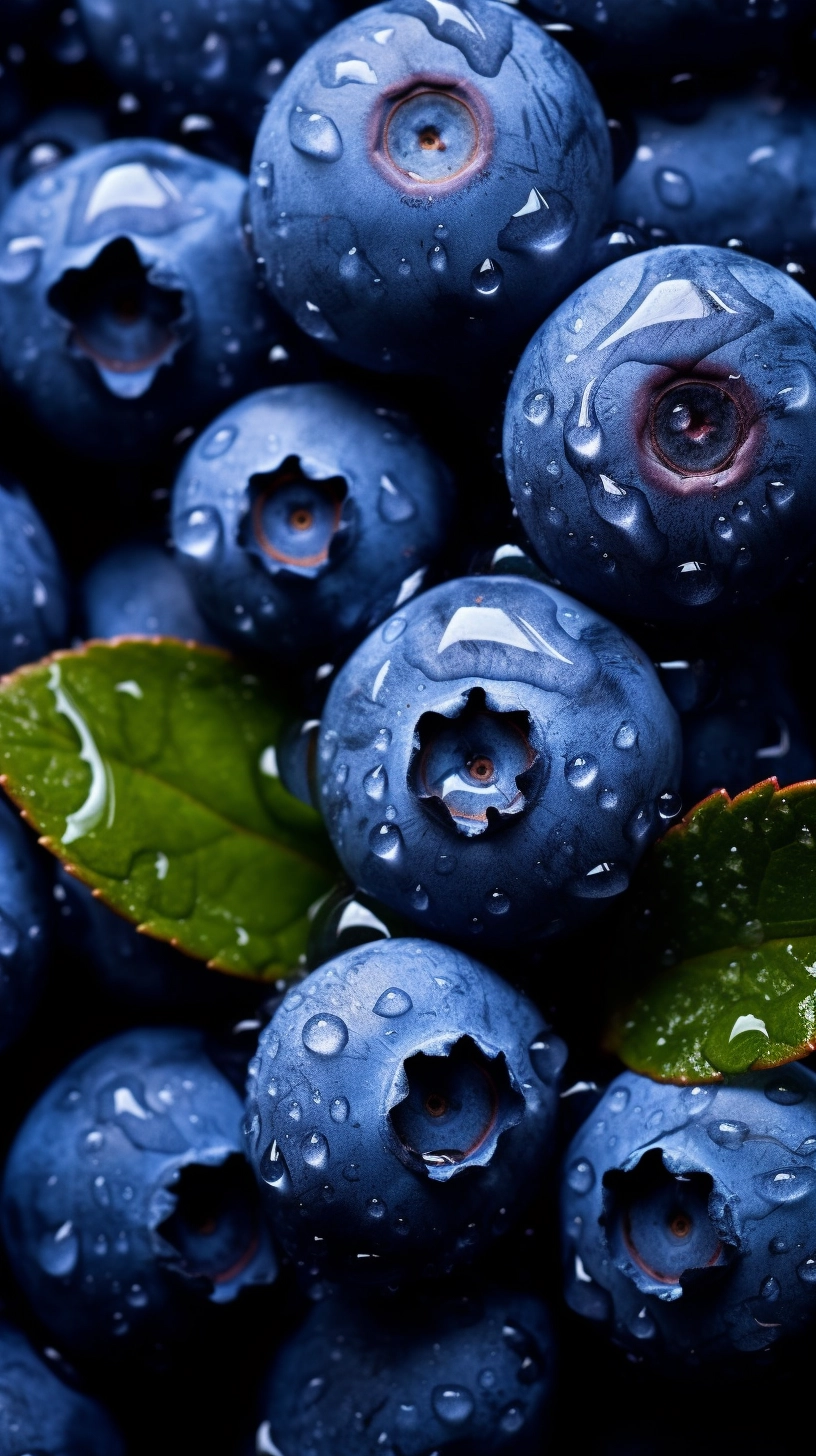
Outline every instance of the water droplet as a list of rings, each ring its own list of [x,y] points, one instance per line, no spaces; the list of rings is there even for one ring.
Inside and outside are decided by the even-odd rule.
[[[333,327],[317,305],[309,300],[304,300],[296,306],[294,314],[295,321],[301,329],[311,337],[327,343],[336,342],[338,337]]]
[[[478,1382],[480,1388],[487,1390],[491,1389],[495,1386],[496,1380],[496,1374],[492,1369],[486,1368],[479,1373]]]
[[[631,1320],[628,1326],[631,1333],[638,1339],[650,1339],[654,1337],[657,1331],[655,1322],[645,1305]]]
[[[125,1297],[128,1304],[134,1308],[144,1308],[148,1303],[148,1296],[144,1289],[138,1283],[134,1283],[127,1292]]]
[[[739,1149],[751,1133],[747,1124],[738,1121],[711,1122],[706,1129],[711,1140],[719,1146],[729,1149]]]
[[[407,624],[405,617],[394,617],[387,622],[383,628],[382,633],[382,640],[388,644],[398,639],[403,633]]]
[[[190,511],[175,524],[173,530],[174,544],[177,550],[196,559],[203,559],[213,554],[220,545],[222,531],[220,517],[214,509],[207,507],[198,507]]]
[[[261,1177],[266,1184],[280,1192],[288,1192],[291,1188],[291,1180],[288,1168],[276,1140],[273,1141],[262,1156],[259,1164]]]
[[[668,821],[674,818],[681,812],[682,806],[682,801],[680,795],[676,793],[664,792],[657,800],[657,808],[660,819],[664,821]]]
[[[382,475],[378,497],[378,511],[383,520],[390,524],[401,523],[410,519],[416,514],[416,505],[412,498],[387,475]]]
[[[606,1105],[609,1111],[616,1113],[624,1112],[629,1102],[630,1096],[628,1089],[624,1087],[620,1087],[611,1092],[607,1099]]]
[[[360,1165],[354,1162],[349,1162],[343,1169],[343,1177],[350,1182],[356,1182],[360,1180]]]
[[[205,440],[201,448],[201,453],[204,458],[211,459],[223,456],[230,448],[237,436],[238,430],[235,425],[221,426],[214,430]]]
[[[377,765],[364,776],[363,783],[364,789],[368,797],[376,802],[382,801],[388,789],[388,778],[383,765]]]
[[[537,1076],[545,1083],[554,1083],[560,1075],[567,1060],[567,1048],[563,1039],[549,1031],[542,1031],[529,1046],[530,1061]]]
[[[788,1204],[797,1202],[811,1194],[816,1186],[816,1173],[810,1167],[782,1169],[774,1173],[756,1175],[754,1182],[763,1197],[774,1204]]]
[[[390,746],[392,739],[391,731],[386,727],[380,727],[377,731],[372,746],[376,751],[385,752]]]
[[[696,1117],[709,1110],[717,1094],[717,1088],[710,1086],[684,1087],[679,1094],[678,1099],[684,1116]]]
[[[572,1163],[567,1172],[567,1184],[575,1192],[581,1195],[588,1193],[593,1187],[595,1182],[595,1173],[591,1164],[586,1159],[580,1158]]]
[[[108,1207],[110,1204],[110,1192],[106,1180],[101,1174],[93,1179],[93,1193],[94,1201],[101,1207]]]
[[[504,251],[528,255],[532,260],[545,261],[548,256],[563,246],[573,231],[576,218],[575,210],[568,198],[557,192],[547,191],[546,195],[537,188],[532,188],[526,199],[498,235],[498,247]]]
[[[435,862],[435,869],[438,874],[443,875],[450,875],[456,870],[457,864],[457,859],[455,855],[448,851],[443,850],[437,854]]]
[[[399,988],[389,988],[380,995],[373,1008],[374,1014],[382,1017],[391,1018],[401,1017],[413,1009],[413,1003],[411,997],[403,990]]]
[[[691,181],[684,172],[668,168],[663,168],[658,170],[654,178],[655,191],[662,202],[668,207],[678,209],[684,209],[690,206],[694,199],[694,193]]]
[[[816,1283],[816,1257],[809,1256],[798,1265],[796,1271],[799,1278],[807,1284],[812,1284]]]
[[[320,1056],[333,1057],[342,1052],[348,1042],[349,1033],[346,1024],[337,1016],[330,1014],[318,1014],[311,1017],[306,1023],[302,1032],[302,1040],[306,1049]]]
[[[498,916],[506,914],[511,909],[511,902],[508,896],[497,888],[487,894],[485,900],[485,904],[488,911],[491,915]]]
[[[475,1406],[474,1397],[466,1387],[455,1385],[436,1386],[431,1393],[431,1406],[438,1419],[448,1425],[461,1425],[470,1418]]]
[[[525,399],[522,407],[524,415],[529,422],[535,425],[542,425],[550,419],[553,409],[553,400],[549,390],[539,389],[530,393]]]
[[[638,736],[638,730],[636,725],[631,722],[623,722],[616,732],[613,739],[613,743],[616,748],[623,750],[627,750],[632,748],[637,744]]]
[[[779,1282],[774,1276],[767,1276],[761,1281],[759,1292],[759,1296],[763,1299],[770,1302],[777,1300],[781,1291]]]
[[[650,805],[640,805],[631,815],[625,827],[625,834],[630,841],[636,844],[640,842],[651,833],[653,818],[653,813]]]
[[[618,795],[613,789],[605,788],[598,793],[597,802],[600,808],[606,810],[613,810],[617,807],[618,801]]]
[[[350,1113],[350,1105],[347,1099],[343,1096],[334,1098],[330,1104],[330,1117],[334,1123],[341,1124],[347,1121]]]
[[[336,162],[343,154],[343,144],[339,131],[334,121],[326,115],[297,106],[290,112],[288,126],[291,145],[300,152],[317,160],[327,162]]]
[[[318,1132],[314,1131],[305,1136],[301,1143],[301,1152],[304,1162],[311,1168],[315,1170],[323,1170],[327,1167],[329,1160],[329,1145],[326,1137]]]
[[[79,1256],[79,1242],[70,1221],[66,1221],[58,1228],[43,1235],[38,1246],[38,1261],[45,1272],[55,1278],[66,1277],[72,1273],[77,1264]]]
[[[0,255],[0,282],[10,285],[21,283],[31,278],[38,268],[41,260],[44,243],[44,238],[34,235],[16,237],[9,241]]]
[[[369,1199],[366,1205],[366,1211],[368,1216],[373,1219],[378,1220],[384,1217],[387,1210],[383,1200],[374,1197]]]
[[[438,243],[431,248],[428,254],[428,264],[431,270],[438,275],[442,275],[447,271],[448,261],[446,250],[443,245]]]
[[[489,298],[495,296],[501,288],[503,280],[503,271],[499,264],[489,257],[474,268],[471,277],[471,285],[478,296]]]
[[[788,1252],[788,1243],[785,1238],[777,1235],[771,1238],[768,1245],[769,1251],[775,1255],[782,1255]]]
[[[428,909],[429,903],[429,897],[421,884],[417,884],[410,895],[410,901],[413,910],[419,913],[423,913]]]
[[[523,1410],[518,1406],[511,1404],[503,1412],[499,1421],[499,1427],[505,1433],[510,1434],[514,1434],[521,1430],[524,1424],[525,1418]]]
[[[785,1106],[791,1106],[801,1103],[805,1097],[805,1091],[791,1083],[787,1083],[781,1080],[775,1080],[766,1084],[765,1091],[766,1097],[773,1102]]]
[[[19,932],[14,922],[4,913],[0,910],[0,956],[8,958],[15,954],[19,946],[20,939]]]
[[[369,845],[373,853],[378,857],[392,863],[400,859],[403,846],[403,839],[399,829],[396,825],[389,823],[383,823],[373,827],[369,835]]]
[[[593,785],[599,770],[598,761],[591,754],[579,754],[566,763],[564,772],[568,783],[573,787],[579,789],[585,789]]]

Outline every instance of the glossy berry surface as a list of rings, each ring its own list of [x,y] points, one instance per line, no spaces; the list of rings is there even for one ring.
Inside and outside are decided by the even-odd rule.
[[[99,65],[118,85],[141,96],[158,98],[162,111],[223,114],[252,138],[263,111],[286,69],[316,37],[339,18],[340,8],[335,0],[272,0],[266,4],[251,0],[177,0],[169,7],[164,0],[81,0],[79,5],[90,45]]]
[[[522,341],[579,275],[584,254],[604,220],[611,174],[605,119],[588,82],[572,58],[527,18],[491,0],[476,0],[467,8],[424,0],[401,0],[359,12],[323,37],[296,65],[272,100],[256,139],[250,186],[253,231],[271,292],[304,330],[339,356],[372,369],[426,373],[469,370]]]
[[[811,1211],[816,1175],[813,1165],[816,1077],[801,1065],[793,1064],[719,1085],[673,1087],[625,1071],[611,1085],[569,1146],[563,1175],[562,1218],[567,1303],[580,1315],[609,1324],[617,1342],[640,1356],[660,1361],[667,1370],[762,1352],[777,1341],[806,1331],[816,1316],[816,1268]]]
[[[48,867],[41,855],[34,838],[21,822],[18,813],[3,799],[0,803],[0,1052],[17,1038],[27,1022],[43,991],[47,964],[51,945],[51,900]]]
[[[614,214],[640,226],[660,227],[670,241],[731,247],[785,268],[798,280],[806,277],[816,261],[813,215],[816,204],[816,105],[811,98],[775,96],[757,88],[756,92],[741,92],[711,97],[701,103],[694,120],[646,110],[635,115],[637,145],[633,159],[614,190]]]
[[[37,1354],[23,1333],[5,1320],[0,1320],[0,1452],[7,1456],[17,1452],[58,1456],[124,1456],[124,1443],[112,1420],[98,1403],[65,1384]]]
[[[95,1359],[127,1358],[137,1349],[152,1356],[190,1333],[207,1318],[207,1307],[232,1300],[246,1286],[273,1281],[277,1267],[262,1220],[254,1181],[241,1151],[241,1105],[235,1090],[208,1057],[203,1035],[185,1028],[128,1031],[90,1050],[67,1068],[45,1092],[21,1126],[6,1163],[2,1199],[3,1232],[17,1279],[30,1306],[50,1334],[72,1353]]]
[[[349,659],[331,687],[317,744],[320,804],[337,854],[355,884],[428,930],[471,942],[506,945],[561,933],[586,921],[626,887],[631,871],[649,841],[679,813],[680,744],[678,722],[645,656],[621,630],[557,590],[521,577],[475,576],[440,585],[387,620]]]
[[[115,141],[83,152],[24,184],[13,196],[0,222],[0,362],[7,378],[45,429],[67,448],[103,459],[145,459],[182,430],[196,425],[256,380],[280,334],[272,307],[258,289],[244,227],[245,181],[237,172],[156,140]]]
[[[445,465],[424,445],[404,418],[397,418],[362,395],[336,385],[302,384],[252,394],[221,415],[188,453],[173,490],[173,536],[178,560],[202,613],[222,632],[282,659],[324,661],[337,650],[346,651],[389,612],[418,592],[430,563],[441,553],[453,513],[453,486]]]
[[[567,1053],[533,1004],[486,968],[456,950],[418,939],[394,939],[361,947],[334,958],[289,992],[259,1041],[258,1056],[250,1065],[246,1122],[247,1151],[257,1173],[272,1226],[306,1281],[391,1285],[419,1275],[439,1275],[470,1261],[506,1227],[534,1191],[553,1139],[559,1073]]]
[[[679,621],[709,619],[761,600],[781,585],[812,549],[816,536],[816,471],[813,464],[816,419],[816,303],[790,278],[761,262],[718,248],[669,246],[616,263],[581,287],[536,333],[514,376],[505,415],[504,462],[517,511],[539,556],[566,588],[608,610]]]
[[[547,1308],[537,1297],[475,1284],[466,1297],[443,1292],[379,1309],[327,1300],[318,1305],[278,1356],[272,1368],[263,1400],[264,1419],[257,1430],[257,1449],[318,1456],[376,1456],[383,1450],[399,1451],[404,1456],[465,1452],[470,1456],[534,1456],[542,1449],[543,1425],[555,1369],[554,1339]]]
[[[54,544],[43,520],[23,490],[5,476],[0,475],[0,673],[6,673],[25,663],[45,655],[55,647],[64,645],[68,629],[67,587]]]
[[[215,641],[214,635],[195,605],[185,575],[172,555],[160,547],[145,543],[132,543],[114,548],[95,563],[79,586],[85,638],[111,638],[130,635],[167,636],[207,643]]]

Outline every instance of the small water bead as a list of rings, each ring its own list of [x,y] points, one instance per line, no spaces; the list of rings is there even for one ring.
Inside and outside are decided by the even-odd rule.
[[[642,841],[651,832],[653,815],[650,805],[640,805],[629,818],[625,827],[626,837],[632,842],[636,844]]]
[[[198,559],[203,559],[213,554],[220,545],[222,532],[220,517],[216,511],[209,507],[197,507],[186,514],[174,527],[174,544],[177,550],[188,556]]]
[[[569,1187],[579,1195],[584,1195],[591,1191],[595,1183],[595,1173],[591,1164],[585,1159],[578,1158],[570,1166],[567,1173],[567,1182]]]
[[[364,776],[363,785],[366,795],[375,802],[382,801],[388,789],[388,779],[386,771],[383,765],[377,765]]]
[[[390,728],[382,726],[378,729],[372,745],[375,750],[381,752],[385,752],[390,746],[392,739],[392,734]]]
[[[529,422],[535,425],[542,425],[550,419],[553,409],[553,401],[551,393],[544,389],[538,389],[530,393],[525,399],[522,407],[524,415]]]
[[[340,133],[334,121],[326,115],[295,106],[290,114],[288,125],[290,144],[303,154],[322,162],[336,162],[343,154],[343,145]]]
[[[343,1177],[350,1182],[358,1182],[360,1179],[360,1166],[355,1162],[349,1162],[343,1169]]]
[[[778,1300],[781,1290],[779,1282],[774,1276],[767,1276],[762,1280],[759,1291],[759,1296],[770,1303]]]
[[[694,199],[694,191],[691,181],[684,172],[668,168],[662,168],[657,171],[654,178],[654,186],[659,199],[668,207],[675,209],[684,209],[689,207]]]
[[[382,637],[383,641],[390,644],[399,638],[404,632],[407,624],[405,617],[395,617],[388,621],[385,625],[382,632]]]
[[[598,806],[604,810],[613,810],[617,808],[618,802],[618,795],[613,789],[605,788],[598,793],[597,800]]]
[[[93,1181],[93,1196],[96,1203],[101,1207],[108,1207],[110,1204],[110,1192],[105,1179],[102,1175],[98,1175]]]
[[[666,821],[673,819],[679,814],[682,808],[682,800],[678,794],[669,792],[665,792],[657,799],[657,807],[659,816],[661,820]]]
[[[473,1395],[466,1387],[457,1385],[436,1386],[431,1395],[431,1406],[437,1418],[445,1424],[455,1426],[461,1425],[470,1418],[475,1407],[475,1401]]]
[[[387,1018],[401,1017],[413,1009],[413,1003],[409,994],[400,988],[389,988],[380,995],[373,1008],[374,1013],[379,1016]]]
[[[774,1173],[756,1175],[754,1181],[758,1191],[766,1200],[775,1204],[788,1204],[797,1202],[812,1194],[816,1185],[816,1173],[810,1167],[782,1169]]]
[[[332,1121],[338,1124],[346,1123],[350,1113],[350,1105],[347,1098],[341,1096],[334,1098],[330,1104],[329,1110]]]
[[[471,274],[471,284],[474,290],[480,297],[491,298],[499,294],[503,281],[503,271],[500,265],[494,260],[488,257],[480,264],[475,267]]]
[[[624,1111],[628,1105],[630,1098],[628,1088],[622,1087],[614,1090],[607,1099],[607,1106],[609,1110],[614,1113],[620,1113]]]
[[[367,1215],[373,1219],[378,1220],[384,1217],[386,1213],[386,1206],[383,1200],[374,1197],[367,1201],[366,1209]]]
[[[505,893],[498,889],[495,889],[486,896],[486,908],[491,915],[498,916],[506,914],[510,910],[511,904],[510,899]]]
[[[798,1265],[796,1271],[799,1279],[808,1284],[812,1284],[816,1283],[816,1257],[810,1255]]]
[[[19,946],[20,940],[19,932],[15,924],[7,915],[0,911],[0,957],[9,958],[15,954]]]
[[[499,1421],[499,1426],[502,1431],[507,1434],[514,1434],[521,1430],[525,1421],[525,1417],[523,1409],[514,1404],[510,1404],[503,1412]]]
[[[402,833],[394,823],[382,823],[373,827],[369,835],[369,845],[372,851],[378,858],[391,862],[401,859],[403,845]]]
[[[627,1325],[631,1333],[638,1339],[651,1339],[657,1334],[657,1327],[653,1318],[647,1308],[643,1306]]]
[[[291,1119],[296,1122],[301,1121],[302,1111],[300,1103],[294,1099],[289,1105],[288,1110],[288,1114]]]
[[[127,1292],[125,1296],[127,1303],[133,1308],[144,1308],[148,1303],[148,1296],[144,1289],[138,1283],[134,1283]]]
[[[421,884],[417,884],[410,896],[410,899],[413,910],[417,912],[423,912],[427,910],[429,905],[429,897]]]
[[[378,496],[378,511],[383,520],[390,524],[399,524],[412,518],[416,513],[416,505],[412,497],[389,476],[384,474],[381,478]],[[406,623],[404,618],[396,618],[402,625],[393,637],[383,637],[387,641],[395,640],[405,629]]]
[[[805,1091],[791,1083],[775,1080],[765,1085],[765,1094],[767,1098],[778,1105],[789,1106],[801,1103],[805,1097]]]
[[[322,763],[326,766],[330,765],[336,755],[339,739],[337,732],[332,729],[327,729],[321,736],[319,744],[319,755]]]
[[[338,1016],[322,1013],[309,1018],[302,1031],[302,1040],[306,1049],[320,1056],[333,1057],[342,1052],[348,1042],[349,1033],[346,1025]]]
[[[329,1145],[326,1137],[318,1132],[314,1131],[305,1136],[301,1143],[301,1154],[305,1163],[314,1170],[324,1170],[328,1164],[330,1155]]]
[[[427,261],[430,269],[437,275],[441,275],[447,272],[448,262],[447,252],[441,244],[437,244],[429,250]]]
[[[531,1044],[529,1050],[531,1064],[537,1076],[545,1083],[554,1083],[562,1071],[567,1059],[567,1047],[562,1038],[548,1031],[542,1031]]]
[[[620,750],[628,750],[634,748],[638,740],[638,728],[633,722],[623,722],[616,732],[613,738],[613,745]]]
[[[62,1278],[71,1274],[77,1265],[79,1257],[79,1241],[70,1221],[66,1221],[56,1229],[43,1235],[39,1243],[37,1253],[38,1261],[45,1272],[54,1278]]]
[[[750,1128],[740,1121],[724,1121],[710,1123],[706,1129],[710,1139],[719,1146],[729,1149],[739,1149],[750,1135]]]
[[[686,1115],[696,1117],[709,1110],[717,1094],[717,1088],[710,1086],[683,1087],[678,1099],[683,1110]]]
[[[211,459],[221,457],[228,451],[238,435],[238,430],[234,425],[218,427],[204,442],[201,448],[201,453],[204,458]]]
[[[597,760],[591,754],[580,754],[568,761],[565,766],[565,776],[571,787],[578,789],[585,789],[590,787],[597,777],[599,769]]]
[[[496,1374],[492,1369],[486,1368],[479,1373],[478,1379],[478,1383],[481,1389],[488,1390],[492,1389],[496,1383]]]
[[[789,1245],[786,1239],[781,1236],[773,1236],[769,1242],[768,1248],[770,1253],[774,1255],[783,1255],[788,1252]]]

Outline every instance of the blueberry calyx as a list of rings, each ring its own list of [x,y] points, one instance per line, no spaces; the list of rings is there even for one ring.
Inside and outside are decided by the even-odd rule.
[[[296,575],[312,579],[324,570],[335,555],[343,538],[348,545],[348,484],[342,477],[314,478],[298,457],[290,456],[274,471],[254,474],[249,480],[249,509],[240,526],[239,543],[257,558],[271,574],[284,570]]]
[[[459,187],[489,163],[492,147],[492,123],[486,102],[473,88],[459,81],[422,77],[385,94],[377,123],[372,155],[377,168],[389,182],[402,190],[433,187],[436,192],[450,184]]]
[[[176,1171],[154,1202],[155,1210],[165,1209],[168,1195],[174,1206],[155,1227],[154,1234],[158,1256],[167,1268],[204,1287],[215,1302],[227,1300],[236,1293],[255,1261],[261,1244],[261,1215],[256,1183],[246,1158],[239,1154],[231,1154],[217,1164],[188,1163]]]

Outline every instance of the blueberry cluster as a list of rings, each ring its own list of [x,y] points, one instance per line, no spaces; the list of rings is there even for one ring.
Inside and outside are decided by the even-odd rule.
[[[699,1083],[656,1081],[615,1064],[600,1034],[618,987],[632,881],[656,840],[708,795],[816,779],[811,570],[816,546],[816,7],[804,0],[258,0],[0,0],[0,787],[0,1282],[0,1456],[178,1456],[539,1456],[558,1444],[605,1456],[671,1451],[678,1376],[704,1452],[756,1440],[755,1408],[803,1410],[804,1367],[816,1320],[816,1072],[802,1062]],[[206,857],[235,826],[214,815],[178,879],[161,847],[167,818],[141,742],[173,741],[180,800],[189,768],[219,783],[233,772],[146,709],[136,680],[113,681],[131,722],[139,851],[93,837],[76,812],[61,843],[38,819],[71,742],[80,777],[106,771],[89,725],[61,682],[59,663],[133,644],[230,665],[246,694],[225,733],[249,742],[255,688],[279,704],[280,732],[233,791],[255,850],[262,837],[254,796],[275,803],[291,862],[321,843],[325,893],[279,937],[282,967],[228,976],[218,955],[184,956],[165,921],[230,921],[223,900],[250,868]],[[135,880],[149,861],[165,923],[114,914],[99,885]],[[816,966],[816,908],[808,875],[778,852],[796,936]],[[45,665],[65,730],[59,741],[25,691]],[[784,926],[775,938],[767,996],[788,994]],[[688,900],[726,924],[693,871]],[[258,896],[286,900],[284,869],[264,876]],[[755,1013],[738,1016],[732,1035],[770,1033]],[[26,799],[14,788],[17,754],[26,755]],[[662,913],[641,903],[638,934]]]

